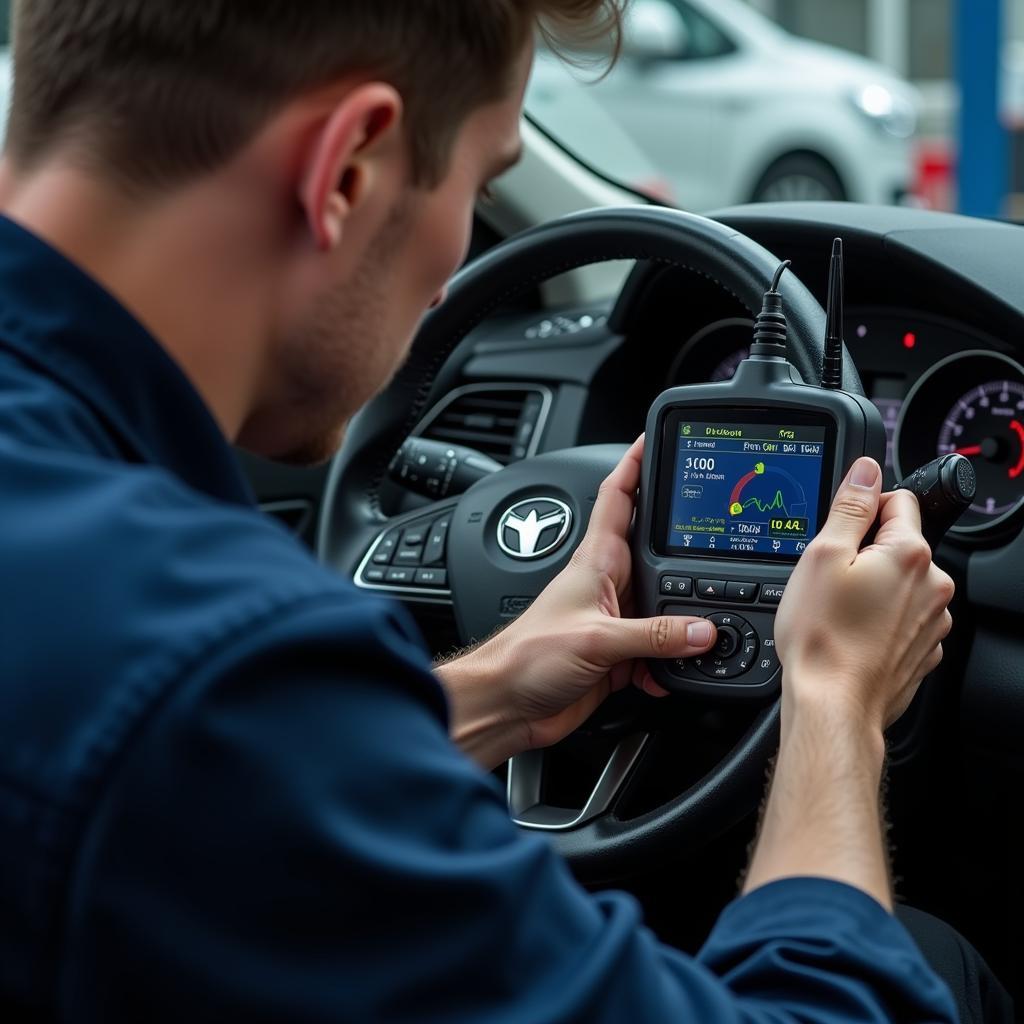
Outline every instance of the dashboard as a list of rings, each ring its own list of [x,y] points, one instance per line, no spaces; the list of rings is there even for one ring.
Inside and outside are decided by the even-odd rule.
[[[735,208],[713,215],[793,263],[793,270],[824,305],[832,240],[842,236],[846,253],[846,343],[868,395],[880,409],[888,433],[887,486],[942,454],[957,450],[972,460],[980,482],[977,501],[952,532],[950,542],[967,550],[1005,546],[1019,536],[1024,519],[1024,295],[1017,269],[1024,264],[1024,231],[1016,226],[919,211],[838,204],[778,204]],[[706,276],[672,267],[639,264],[615,301],[550,311],[509,311],[486,322],[469,338],[455,383],[500,382],[543,387],[552,395],[550,416],[540,427],[541,451],[583,444],[632,441],[642,430],[650,405],[666,387],[729,379],[749,349],[754,313]]]
[[[959,536],[984,536],[1013,521],[1024,503],[1024,366],[1002,352],[999,342],[960,323],[913,310],[866,307],[850,309],[845,321],[845,336],[867,393],[881,413],[887,430],[886,483],[889,487],[938,455],[957,452],[971,459],[979,480],[978,498],[954,530]],[[727,318],[704,325],[682,345],[664,382],[665,387],[730,380],[749,353],[754,321],[746,318]]]

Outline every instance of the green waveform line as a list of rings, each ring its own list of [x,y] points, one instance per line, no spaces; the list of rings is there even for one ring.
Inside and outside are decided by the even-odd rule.
[[[756,506],[759,512],[763,513],[772,511],[781,510],[785,513],[785,508],[782,491],[778,490],[772,502],[768,504],[762,503],[757,497],[753,497],[742,503],[745,510],[752,506]]]

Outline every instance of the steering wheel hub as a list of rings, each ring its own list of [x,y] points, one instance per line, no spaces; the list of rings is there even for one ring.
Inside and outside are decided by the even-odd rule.
[[[602,445],[554,452],[517,463],[480,481],[462,496],[456,509],[449,541],[448,568],[456,620],[462,640],[469,644],[486,638],[500,625],[521,613],[566,565],[586,531],[601,483],[627,450],[622,445]]]

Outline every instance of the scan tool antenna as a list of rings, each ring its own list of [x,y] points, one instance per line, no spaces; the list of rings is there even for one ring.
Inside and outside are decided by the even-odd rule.
[[[841,390],[843,373],[843,355],[844,341],[843,334],[844,312],[844,270],[843,239],[834,239],[830,266],[827,311],[827,322],[824,359],[821,386],[828,390]]]

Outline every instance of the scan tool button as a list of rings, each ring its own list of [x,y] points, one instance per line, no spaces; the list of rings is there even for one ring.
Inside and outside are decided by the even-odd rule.
[[[697,590],[697,596],[701,598],[706,598],[714,600],[722,600],[726,598],[726,582],[719,580],[713,580],[703,579],[698,581]]]
[[[761,588],[760,601],[765,604],[779,604],[783,597],[785,590],[785,585],[762,584]]]
[[[693,584],[692,579],[688,578],[673,576],[665,576],[661,578],[660,591],[663,595],[667,595],[677,597],[688,597],[692,596],[693,590]]]
[[[744,656],[751,661],[751,683],[758,685],[763,685],[775,677],[779,670],[780,664],[776,651],[774,637],[767,637],[758,644],[752,656]]]
[[[726,595],[727,599],[732,601],[753,602],[757,595],[758,588],[757,584],[740,582],[728,582],[726,588]]]
[[[723,626],[718,629],[717,640],[713,652],[718,658],[729,659],[739,650],[741,643],[740,633],[733,627]]]

